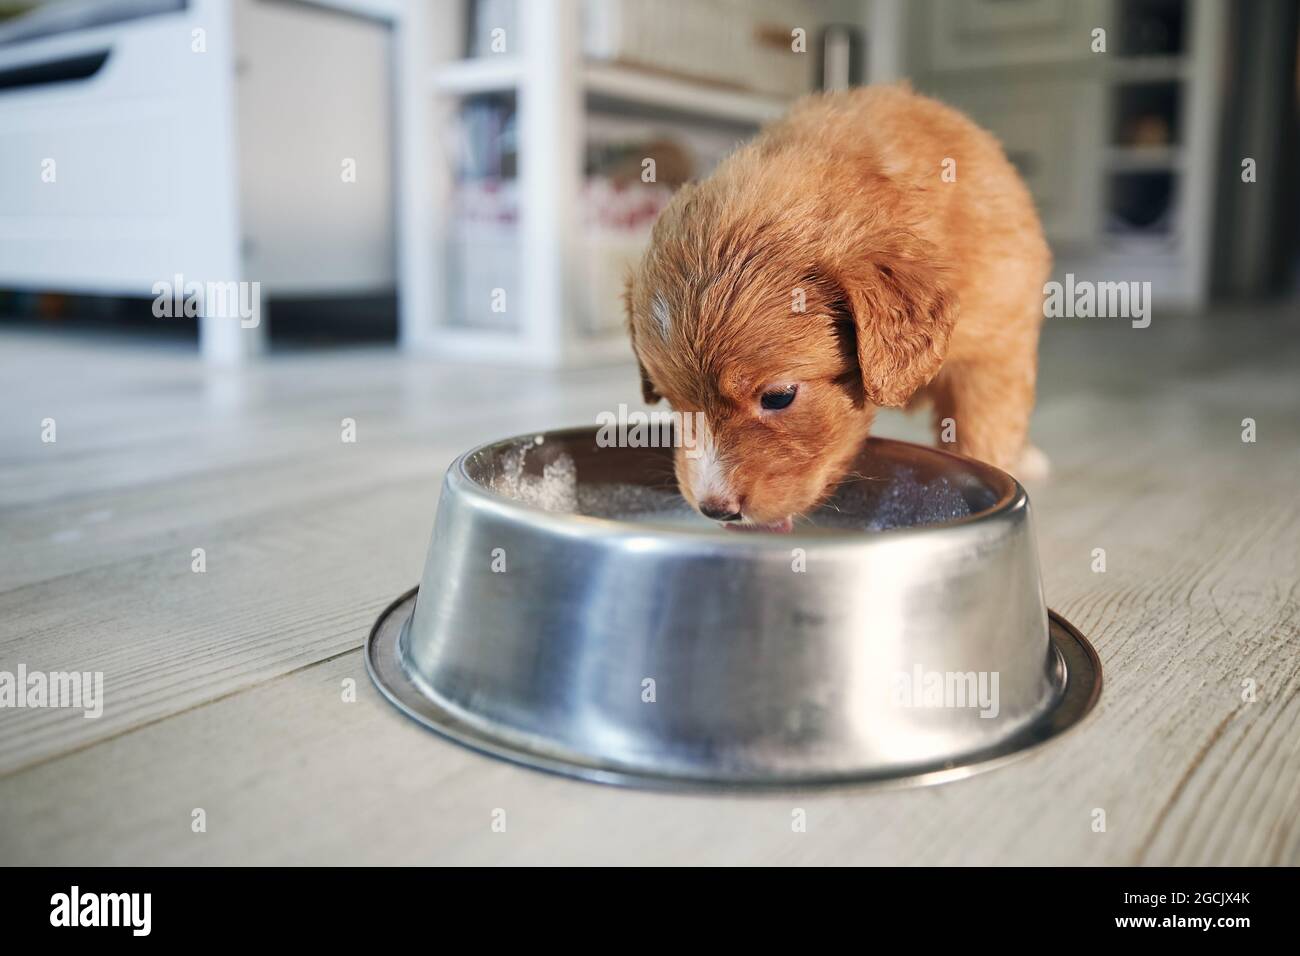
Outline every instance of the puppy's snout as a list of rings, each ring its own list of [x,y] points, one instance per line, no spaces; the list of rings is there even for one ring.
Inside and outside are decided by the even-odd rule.
[[[696,501],[698,510],[705,516],[713,520],[728,522],[740,521],[742,517],[740,496],[733,490],[713,432],[707,421],[702,421],[698,427],[696,454],[678,458],[679,479],[684,489],[689,487],[691,493],[688,497]]]
[[[699,502],[699,510],[705,516],[713,520],[728,522],[741,520],[742,515],[734,502],[725,502],[718,499],[706,499]]]

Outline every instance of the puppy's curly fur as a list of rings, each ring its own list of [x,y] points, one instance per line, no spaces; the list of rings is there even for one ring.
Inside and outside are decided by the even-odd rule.
[[[650,247],[627,283],[628,324],[647,402],[665,398],[679,411],[702,411],[706,421],[703,455],[677,455],[678,481],[686,498],[705,512],[739,514],[747,524],[778,526],[819,503],[844,476],[866,439],[877,407],[932,402],[937,433],[946,418],[955,421],[955,450],[1012,470],[1023,452],[1034,395],[1042,291],[1051,260],[1030,195],[996,140],[959,112],[898,85],[810,97],[721,164],[709,179],[682,187],[655,225]],[[796,385],[795,401],[782,410],[764,409],[761,396]]]

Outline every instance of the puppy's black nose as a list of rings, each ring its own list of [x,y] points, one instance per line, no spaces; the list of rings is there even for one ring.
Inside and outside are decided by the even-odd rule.
[[[704,516],[717,521],[728,522],[741,520],[742,515],[738,512],[731,511],[727,506],[710,501],[700,502],[699,509]]]

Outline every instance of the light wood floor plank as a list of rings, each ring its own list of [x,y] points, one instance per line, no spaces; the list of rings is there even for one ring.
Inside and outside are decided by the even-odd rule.
[[[1107,673],[1104,699],[1085,725],[1011,766],[945,787],[887,792],[839,791],[754,797],[665,795],[610,789],[537,774],[468,752],[420,729],[387,706],[369,684],[358,649],[378,610],[419,577],[442,470],[455,454],[485,439],[582,421],[635,396],[628,368],[553,375],[448,367],[373,350],[272,359],[237,385],[211,376],[180,352],[7,334],[0,337],[6,413],[0,426],[0,668],[104,670],[108,705],[99,721],[58,710],[0,710],[0,863],[600,863],[1300,863],[1300,495],[1300,381],[1296,347],[1268,312],[1143,330],[1081,325],[1048,330],[1035,437],[1053,460],[1053,477],[1031,485],[1047,599],[1095,643]],[[885,415],[880,432],[918,439],[924,422]],[[340,417],[358,418],[360,442],[344,447],[337,437]],[[57,450],[39,445],[39,420],[59,418]],[[1241,418],[1256,418],[1260,440],[1241,443]],[[207,549],[207,573],[190,571],[191,548]],[[791,832],[794,808],[808,811],[808,833]],[[190,831],[193,808],[207,811],[207,833]],[[507,810],[507,832],[491,832],[493,809]],[[342,702],[342,681],[356,681],[357,701]],[[1106,573],[1093,571],[1094,548],[1106,549]],[[1106,832],[1093,831],[1096,811],[1105,810]]]

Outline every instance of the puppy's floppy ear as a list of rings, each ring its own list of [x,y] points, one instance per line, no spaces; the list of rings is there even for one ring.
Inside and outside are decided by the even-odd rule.
[[[625,279],[623,297],[626,316],[626,323],[634,355],[637,361],[643,399],[646,404],[654,404],[660,401],[662,397],[657,392],[649,377],[636,346],[636,331],[632,313],[633,278],[630,273]]]
[[[650,380],[644,365],[638,357],[637,362],[640,376],[643,399],[646,404],[657,404],[663,397],[659,394]]]
[[[873,404],[885,407],[904,406],[915,392],[935,377],[947,352],[948,342],[957,314],[957,303],[949,288],[943,266],[928,255],[922,243],[913,240],[908,254],[865,256],[860,265],[831,271],[838,281],[853,322],[857,354],[865,396]]]

